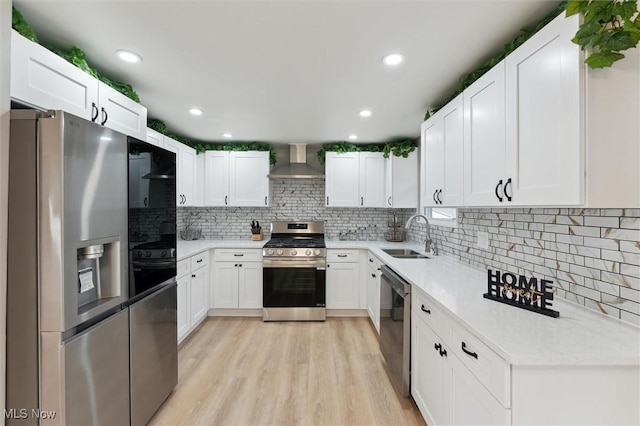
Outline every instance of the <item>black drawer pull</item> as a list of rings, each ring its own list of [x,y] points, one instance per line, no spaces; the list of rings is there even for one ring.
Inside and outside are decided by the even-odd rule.
[[[200,263],[204,260],[202,259],[200,259],[196,261],[196,263]]]
[[[244,254],[234,254],[235,257],[240,257],[244,256]]]
[[[499,180],[498,184],[497,184],[494,192],[499,201],[499,202],[503,202],[503,196],[502,198],[499,194],[499,191],[501,191],[504,193],[502,188],[503,182],[503,180]]]
[[[445,356],[447,356],[447,352],[446,349],[443,348],[439,351],[440,355],[441,356],[447,357]]]
[[[338,254],[337,257],[344,258],[348,257],[347,256],[346,254]]]
[[[466,349],[466,344],[463,340],[461,346],[463,352],[470,356],[476,358],[474,359],[478,359],[478,355],[476,352],[472,352]]]
[[[194,274],[192,274],[192,278],[195,278],[197,276]]]
[[[512,182],[512,180],[510,177],[506,182],[504,186],[504,190],[503,192],[508,201],[510,201],[512,200],[512,196],[509,195],[507,191],[507,188],[511,186]]]
[[[434,345],[434,349],[438,351],[440,351],[442,347],[441,344],[437,343],[435,344]]]
[[[371,273],[372,278],[376,278],[376,275],[372,273],[372,275]]]
[[[369,257],[369,262],[373,262],[374,261],[370,258]]]
[[[430,310],[425,308],[424,303],[421,307],[421,309],[422,311],[428,313],[426,314],[431,314],[431,311]]]

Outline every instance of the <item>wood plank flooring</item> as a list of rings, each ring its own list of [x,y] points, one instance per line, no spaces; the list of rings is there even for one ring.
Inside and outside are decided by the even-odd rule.
[[[417,425],[425,425],[424,421],[410,399],[402,399],[397,396],[384,370],[376,336],[367,318],[331,318],[324,322],[287,322],[265,323],[259,318],[226,318],[210,317],[181,346],[179,353],[179,382],[173,393],[152,419],[149,425]]]

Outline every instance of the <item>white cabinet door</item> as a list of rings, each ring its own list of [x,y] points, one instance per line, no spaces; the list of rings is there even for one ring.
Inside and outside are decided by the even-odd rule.
[[[230,204],[236,206],[244,206],[265,207],[269,205],[269,180],[267,176],[269,172],[269,151],[230,151],[229,178],[229,194]]]
[[[367,310],[377,332],[379,333],[380,327],[380,272],[370,267],[366,267],[366,274]]]
[[[385,197],[386,171],[386,160],[381,152],[361,152],[359,156],[359,205],[363,207],[385,207],[386,200]]]
[[[183,196],[183,206],[195,206],[199,205],[196,195],[196,170],[197,166],[196,157],[196,151],[192,148],[182,144],[179,163],[177,174],[178,185]]]
[[[221,151],[205,151],[204,180],[204,193],[203,206],[225,206],[229,204],[229,152]]]
[[[99,82],[98,92],[99,106],[100,111],[97,122],[104,126],[141,140],[145,140],[147,135],[147,109],[142,105],[134,101],[106,84]]]
[[[346,153],[326,152],[325,161],[325,205],[329,207],[354,207],[359,206],[359,153],[355,152]]]
[[[399,157],[392,155],[386,160],[386,175],[387,179],[386,186],[386,198],[385,207],[394,208],[418,208],[419,182],[418,150],[416,148],[407,158]]]
[[[411,393],[426,422],[431,425],[439,425],[450,424],[447,408],[449,396],[445,391],[445,376],[448,371],[444,360],[436,346],[442,344],[441,340],[423,320],[412,313],[411,356]]]
[[[444,152],[443,148],[442,131],[441,111],[438,112],[422,124],[421,133],[421,142],[423,170],[423,175],[422,198],[425,206],[432,207],[439,205],[438,199],[439,191],[443,189]]]
[[[507,170],[505,177],[509,183],[505,190],[512,199],[512,204],[523,205],[575,205],[584,203],[584,173],[583,110],[581,106],[581,95],[584,84],[584,67],[579,47],[571,42],[580,17],[576,15],[566,19],[554,20],[506,58],[506,122],[507,146],[506,157]]]
[[[164,145],[164,135],[150,128],[147,128],[146,133],[146,141],[151,144],[159,147],[163,147]]]
[[[238,308],[254,309],[263,308],[263,300],[262,296],[263,290],[263,271],[261,262],[242,262],[239,271],[239,275],[238,290],[239,294],[238,301]]]
[[[511,424],[510,410],[503,407],[468,369],[450,352],[447,357],[445,377],[450,381],[446,385],[451,388],[449,392],[442,392],[450,395],[450,406],[451,420],[447,424],[464,425],[504,425]]]
[[[326,276],[326,304],[327,309],[358,309],[361,307],[360,300],[360,290],[359,263],[332,263],[327,265]]]
[[[149,179],[142,179],[141,177],[149,173],[151,169],[151,154],[147,152],[143,152],[138,155],[129,155],[129,208],[148,208],[150,203],[149,196]]]
[[[10,94],[12,98],[40,108],[51,109],[60,109],[89,120],[98,116],[98,80],[73,65],[42,46],[27,39],[14,30],[11,31],[11,81]]]
[[[466,89],[463,94],[464,102],[464,204],[470,206],[499,205],[504,198],[502,194],[505,183],[505,65],[503,60]]]
[[[190,329],[190,321],[191,317],[190,312],[190,283],[191,275],[187,274],[177,280],[177,329],[178,343],[186,336]]]
[[[208,266],[205,266],[191,273],[190,290],[190,306],[191,324],[194,325],[198,324],[202,319],[206,317],[208,309],[207,284],[208,286]]]
[[[230,262],[214,262],[213,266],[212,295],[212,308],[238,308],[238,288],[239,270],[238,263]]]
[[[441,205],[454,207],[463,205],[463,131],[464,126],[463,101],[463,96],[458,96],[444,107],[441,111],[442,125],[442,152],[443,156],[442,185],[442,191],[437,198]]]

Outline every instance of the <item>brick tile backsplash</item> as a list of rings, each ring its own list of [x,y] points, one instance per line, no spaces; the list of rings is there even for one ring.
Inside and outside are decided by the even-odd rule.
[[[554,281],[556,296],[582,305],[613,317],[635,324],[640,326],[640,209],[608,209],[522,208],[506,209],[458,209],[458,228],[431,226],[431,234],[441,251],[461,261],[482,269],[493,268],[502,269],[529,276],[533,275]],[[424,225],[413,224],[408,235],[409,240],[422,243],[425,237]],[[476,244],[478,231],[489,232],[489,250],[480,249]]]
[[[177,209],[177,230],[183,230],[190,219],[193,227],[202,230],[203,238],[216,239],[250,239],[250,224],[252,220],[257,220],[261,223],[266,240],[270,239],[269,226],[272,221],[301,220],[325,220],[325,231],[327,239],[381,240],[387,228],[387,221],[391,219],[394,211],[402,224],[414,213],[413,209],[360,208],[328,208],[324,207],[325,187],[325,180],[273,180],[271,184],[271,207],[181,207]]]

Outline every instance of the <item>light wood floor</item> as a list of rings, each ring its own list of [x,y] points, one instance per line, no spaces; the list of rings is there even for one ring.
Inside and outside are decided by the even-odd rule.
[[[357,425],[425,425],[418,411],[409,399],[400,399],[395,392],[384,370],[376,336],[367,318],[332,318],[324,322],[289,322],[265,323],[259,318],[217,318],[209,317],[181,347],[179,353],[179,383],[172,394],[151,421],[151,425]]]

